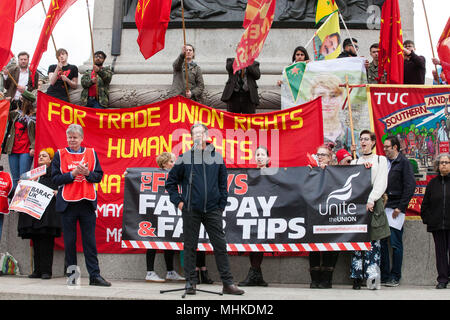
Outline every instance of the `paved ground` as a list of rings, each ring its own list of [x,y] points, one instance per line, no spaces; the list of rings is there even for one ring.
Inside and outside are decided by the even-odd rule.
[[[272,284],[267,288],[255,287],[242,288],[246,291],[244,296],[217,295],[199,292],[194,296],[188,296],[184,299],[181,298],[183,291],[160,294],[160,290],[169,290],[183,287],[185,283],[148,283],[144,281],[118,280],[111,280],[112,286],[108,288],[89,286],[87,278],[80,278],[80,287],[69,287],[66,283],[66,278],[54,278],[50,280],[30,279],[25,276],[0,276],[0,299],[6,300],[29,299],[64,300],[173,300],[185,301],[198,300],[214,300],[218,302],[222,300],[251,300],[256,302],[264,300],[361,300],[450,300],[450,288],[445,290],[437,290],[432,286],[401,286],[394,288],[383,287],[379,290],[371,290],[364,288],[358,291],[354,290],[348,285],[334,285],[332,289],[309,289],[309,285],[300,285]],[[202,285],[197,288],[220,293],[222,287],[218,284]]]

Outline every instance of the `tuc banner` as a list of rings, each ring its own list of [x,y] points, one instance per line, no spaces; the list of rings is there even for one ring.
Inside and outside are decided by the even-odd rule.
[[[450,86],[417,86],[395,85],[368,85],[367,90],[372,126],[377,136],[377,145],[382,146],[385,138],[389,135],[395,135],[399,139],[402,151],[412,164],[416,175],[416,188],[415,193],[409,204],[406,214],[407,219],[419,219],[421,205],[426,187],[431,177],[435,175],[433,168],[433,161],[439,153],[449,152],[449,142],[450,120],[448,105],[450,94]],[[376,153],[384,155],[384,150],[379,147]]]
[[[223,222],[229,251],[293,252],[304,251],[329,251],[366,250],[370,249],[370,239],[368,231],[369,216],[366,210],[366,203],[371,189],[370,171],[362,166],[328,166],[324,169],[303,167],[256,169],[228,169],[228,202],[223,214]],[[126,248],[147,248],[183,250],[183,221],[181,212],[171,203],[164,187],[167,172],[153,168],[133,168],[128,170],[125,182],[122,246]],[[206,232],[201,225],[198,250],[212,251]]]
[[[68,103],[39,92],[37,101],[36,150],[49,147],[56,149],[67,147],[66,130],[71,123],[81,124],[85,133],[82,146],[91,147],[97,152],[104,175],[97,187],[98,197],[96,237],[98,252],[103,253],[115,253],[134,252],[121,248],[122,219],[124,180],[123,174],[127,168],[146,167],[157,167],[156,157],[163,152],[171,152],[178,156],[192,147],[190,128],[195,122],[200,122],[208,126],[210,139],[218,151],[222,153],[228,168],[241,168],[256,167],[254,152],[259,145],[265,145],[270,152],[272,165],[285,167],[306,165],[307,153],[315,153],[316,148],[323,143],[322,114],[321,101],[317,99],[290,109],[268,113],[249,115],[234,114],[205,106],[180,96],[147,105],[130,108],[116,109],[96,109],[79,106]],[[58,239],[57,244],[60,249],[63,245],[62,240]],[[81,243],[77,248],[81,251]]]

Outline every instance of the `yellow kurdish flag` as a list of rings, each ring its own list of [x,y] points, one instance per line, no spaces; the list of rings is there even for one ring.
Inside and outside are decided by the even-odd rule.
[[[338,57],[341,52],[341,41],[339,21],[338,12],[335,12],[328,18],[316,32],[313,40],[314,60],[325,60],[334,59]]]
[[[338,10],[337,3],[336,5],[335,0],[317,0],[317,5],[316,16],[315,20],[316,24],[319,22],[324,18],[330,15]]]

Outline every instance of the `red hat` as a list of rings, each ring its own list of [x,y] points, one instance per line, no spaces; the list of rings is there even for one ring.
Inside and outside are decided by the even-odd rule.
[[[341,149],[336,152],[336,156],[338,163],[345,158],[349,156],[351,157],[351,154],[345,149]]]

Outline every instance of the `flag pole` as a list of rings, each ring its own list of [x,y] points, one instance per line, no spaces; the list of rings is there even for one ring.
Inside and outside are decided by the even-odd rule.
[[[320,30],[320,26],[314,33],[312,37],[305,46],[305,48],[309,48],[308,47],[316,35],[318,30],[319,28]],[[335,12],[331,13],[333,14],[328,15],[327,19],[322,23],[321,27],[326,24]]]
[[[359,52],[353,41],[352,37],[351,36],[344,20],[341,14],[340,10],[338,10],[339,14],[339,16],[342,22],[347,33],[352,44],[356,51],[358,57],[359,56],[360,56]],[[343,47],[342,49],[344,49]]]
[[[181,0],[182,19],[183,38],[184,40],[184,49],[186,50],[186,30],[185,26],[184,9],[184,2],[185,1]],[[186,56],[186,52],[185,51],[184,57],[185,55],[185,71],[186,91],[189,91],[188,74],[188,69]]]
[[[351,101],[350,97],[349,84],[348,79],[348,75],[346,75],[345,78],[346,82],[345,83],[347,94],[348,107],[349,111],[350,126],[352,142],[352,146],[355,145],[354,129],[352,117]],[[352,152],[353,159],[356,159],[356,152],[354,149]]]
[[[434,49],[431,36],[429,25],[428,21],[427,14],[424,2],[424,0],[422,0],[422,2],[425,18],[428,32],[430,43],[432,54],[433,58],[435,58]],[[436,74],[438,78],[438,84],[439,82],[439,75],[437,69],[437,65],[434,65],[435,67]]]
[[[90,35],[91,42],[91,46],[93,65],[93,71],[94,69],[95,64],[94,49],[94,44],[92,27],[91,22],[89,6],[89,0],[86,0],[87,9],[89,25]],[[96,100],[99,101],[98,94],[98,76],[96,72],[94,71],[96,78]]]
[[[66,82],[64,80],[63,82],[66,92],[69,104],[70,103],[71,103],[70,99],[69,90]],[[51,36],[55,51],[55,53],[57,53],[57,49],[56,44],[52,33]],[[45,16],[47,16],[47,11],[44,4],[43,0],[41,0],[41,2],[44,12]],[[58,57],[57,58],[58,60]],[[58,61],[59,63],[59,60]]]

